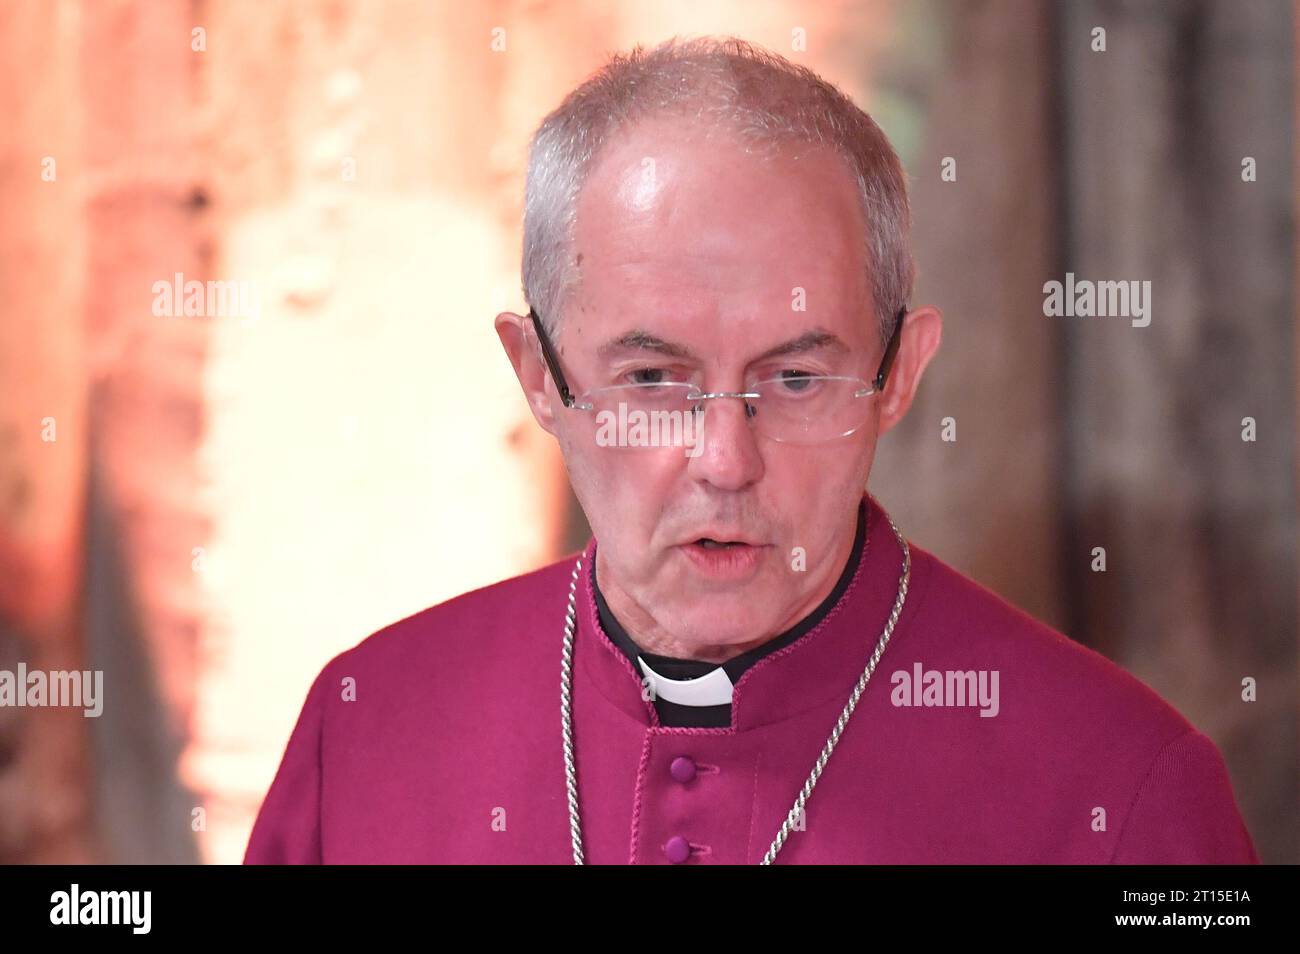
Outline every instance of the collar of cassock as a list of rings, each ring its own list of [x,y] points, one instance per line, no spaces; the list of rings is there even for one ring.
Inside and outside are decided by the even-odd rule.
[[[683,727],[721,727],[731,724],[732,690],[745,671],[762,658],[792,643],[813,629],[841,599],[854,576],[860,561],[866,535],[867,497],[858,508],[856,536],[850,556],[833,589],[814,611],[791,628],[758,647],[721,664],[663,656],[642,651],[610,610],[597,584],[594,558],[591,562],[591,582],[600,624],[610,639],[630,660],[635,671],[646,679],[652,690],[661,725]]]

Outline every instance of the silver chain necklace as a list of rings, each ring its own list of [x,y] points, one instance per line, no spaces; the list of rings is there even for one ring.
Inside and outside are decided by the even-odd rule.
[[[760,864],[770,865],[803,814],[804,808],[845,727],[883,654],[904,606],[910,575],[910,549],[890,516],[886,513],[886,517],[903,550],[903,563],[896,600],[878,643],[800,793]],[[572,741],[571,696],[571,665],[576,616],[576,589],[582,566],[581,555],[574,565],[567,608],[563,649],[561,698],[563,743],[572,845],[574,864],[584,864],[580,819],[577,797],[576,765]]]

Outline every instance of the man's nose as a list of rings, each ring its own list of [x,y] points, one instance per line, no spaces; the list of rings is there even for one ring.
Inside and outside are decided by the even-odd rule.
[[[723,490],[739,490],[760,479],[764,471],[762,457],[748,412],[748,404],[744,399],[727,397],[706,400],[699,430],[696,436],[696,446],[688,449],[688,473],[694,478],[706,481]]]

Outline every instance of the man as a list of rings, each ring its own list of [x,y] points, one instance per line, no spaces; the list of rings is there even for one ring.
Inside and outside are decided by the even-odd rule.
[[[866,488],[878,438],[901,421],[940,342],[941,315],[934,307],[906,308],[913,278],[904,172],[880,129],[843,95],[808,71],[740,42],[704,39],[616,57],[547,118],[532,140],[526,195],[523,277],[529,315],[500,314],[495,325],[536,421],[557,440],[594,537],[579,557],[464,595],[388,627],[330,661],[314,683],[249,841],[247,862],[620,863],[1228,863],[1257,861],[1216,747],[1150,690],[1103,658],[1022,613],[906,540]]]

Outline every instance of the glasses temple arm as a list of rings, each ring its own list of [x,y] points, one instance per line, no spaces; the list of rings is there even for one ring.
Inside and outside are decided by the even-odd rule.
[[[895,326],[887,345],[877,374],[873,383],[876,391],[880,392],[884,390],[887,378],[901,341],[901,330],[907,310],[906,306],[900,309],[896,319]]]
[[[565,407],[572,408],[576,402],[568,386],[541,320],[531,307],[528,314],[529,319],[533,322],[535,330],[542,348],[543,357]]]

